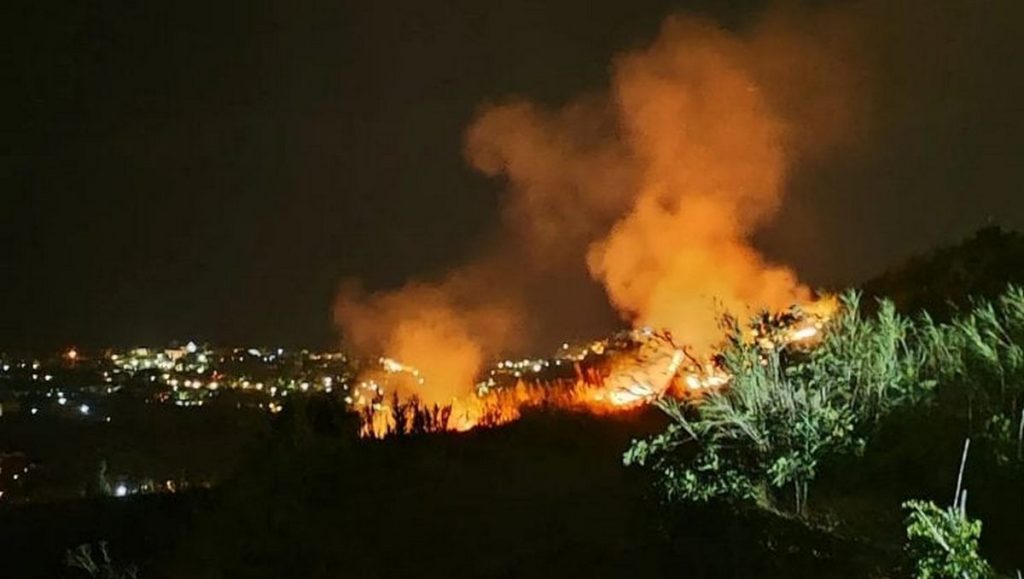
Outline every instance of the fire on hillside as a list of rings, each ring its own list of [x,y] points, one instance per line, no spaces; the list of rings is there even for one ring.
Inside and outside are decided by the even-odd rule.
[[[426,382],[418,368],[384,356],[365,369],[346,400],[362,417],[361,436],[379,438],[395,434],[455,431],[506,424],[519,418],[524,409],[542,407],[579,410],[599,414],[615,413],[646,405],[663,396],[694,400],[709,390],[727,387],[730,377],[715,354],[699,357],[675,342],[669,332],[644,328],[617,334],[609,338],[575,346],[565,343],[552,358],[498,361],[471,394],[454,398],[443,404],[426,402],[416,394]],[[837,307],[836,299],[827,297],[779,314],[767,316],[764,323],[748,329],[746,337],[767,349],[795,344],[813,348]]]

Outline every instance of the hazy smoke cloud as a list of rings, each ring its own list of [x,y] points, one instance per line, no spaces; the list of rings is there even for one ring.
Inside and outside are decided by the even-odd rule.
[[[418,368],[427,382],[417,392],[428,401],[441,402],[466,392],[488,355],[515,346],[522,333],[517,324],[524,314],[518,305],[503,298],[500,286],[490,285],[498,282],[486,268],[470,266],[451,275],[443,281],[432,283],[412,282],[395,291],[367,294],[354,283],[343,284],[335,306],[335,320],[344,329],[347,345],[362,355],[386,355]]]
[[[587,259],[593,275],[604,283],[612,301],[623,314],[635,322],[669,329],[686,343],[710,346],[719,336],[716,311],[742,312],[749,308],[778,308],[810,298],[810,293],[787,267],[766,263],[750,243],[752,234],[774,216],[782,201],[786,175],[801,154],[811,154],[841,136],[848,112],[841,86],[832,79],[843,78],[844,69],[822,56],[827,53],[808,39],[799,37],[781,16],[768,21],[748,39],[728,34],[706,22],[677,18],[668,19],[658,40],[648,49],[621,57],[614,68],[612,92],[620,121],[620,139],[628,145],[630,160],[640,166],[631,210],[616,223],[608,236],[592,245]]]
[[[537,317],[537,309],[556,293],[549,282],[568,272],[587,273],[602,284],[614,308],[629,322],[671,329],[680,341],[706,347],[718,338],[716,312],[723,308],[739,313],[746,308],[781,307],[811,296],[789,268],[769,263],[751,246],[750,237],[773,218],[783,201],[787,173],[801,160],[811,159],[846,134],[856,111],[850,93],[849,54],[831,16],[800,17],[776,12],[747,34],[728,33],[707,20],[669,17],[657,39],[646,48],[621,55],[612,63],[610,87],[554,110],[522,100],[484,107],[466,134],[466,158],[477,170],[507,180],[502,229],[496,248],[437,283],[412,283],[395,291],[366,295],[347,289],[339,297],[335,316],[350,345],[360,352],[384,352],[421,368],[429,383],[448,385],[429,392],[442,398],[464,390],[487,358],[531,339],[544,327],[558,326],[562,316]]]

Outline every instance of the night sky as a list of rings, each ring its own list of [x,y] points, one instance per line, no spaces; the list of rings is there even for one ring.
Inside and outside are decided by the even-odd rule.
[[[740,30],[760,12],[763,3],[575,0],[517,1],[444,0],[436,2],[179,2],[26,2],[3,9],[3,151],[0,157],[0,348],[124,345],[192,338],[217,342],[331,346],[331,301],[340,278],[360,275],[371,288],[391,287],[411,277],[433,277],[468,256],[498,221],[502,184],[473,173],[462,159],[462,134],[480,105],[514,93],[555,105],[605,84],[612,55],[651,40],[666,14],[699,12]],[[1015,1],[910,0],[859,3],[851,9],[873,24],[863,41],[871,66],[862,91],[872,115],[860,143],[790,176],[790,195],[776,224],[758,235],[759,246],[815,286],[857,282],[932,246],[957,240],[989,222],[1024,230],[1024,48],[1024,18]]]

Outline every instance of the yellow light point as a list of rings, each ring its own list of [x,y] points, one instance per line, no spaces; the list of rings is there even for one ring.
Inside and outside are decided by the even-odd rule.
[[[70,348],[66,353],[65,355],[67,359],[71,361],[75,361],[78,357],[78,353],[76,349],[74,348]]]
[[[615,391],[609,394],[609,400],[613,405],[620,406],[625,406],[645,401],[652,393],[649,387],[641,385],[637,385],[637,390],[633,391],[624,389]]]
[[[817,327],[813,326],[802,327],[791,332],[789,336],[789,341],[803,341],[815,337],[819,331]]]
[[[684,352],[677,348],[674,352],[668,368],[668,374],[675,374],[678,370],[684,358]]]
[[[729,381],[729,377],[725,375],[717,374],[715,375],[709,376],[706,382],[709,387],[717,387],[726,385]]]

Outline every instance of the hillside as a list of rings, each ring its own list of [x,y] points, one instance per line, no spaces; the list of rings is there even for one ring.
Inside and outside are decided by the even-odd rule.
[[[965,437],[974,441],[965,480],[971,491],[970,514],[985,522],[980,551],[998,570],[1014,570],[1024,549],[1024,497],[1019,493],[1023,464],[1006,452],[991,419],[1010,406],[1020,416],[1019,395],[999,390],[981,373],[948,380],[933,399],[901,407],[881,418],[861,452],[824,457],[807,503],[807,516],[725,502],[691,503],[663,500],[648,470],[623,467],[623,454],[634,440],[664,432],[671,419],[652,407],[609,417],[543,409],[527,412],[521,420],[498,428],[370,440],[356,438],[353,419],[334,406],[292,404],[276,417],[272,431],[238,453],[241,465],[227,482],[210,492],[159,498],[95,499],[11,510],[0,516],[0,547],[6,564],[23,571],[20,577],[80,577],[63,569],[62,551],[79,543],[109,541],[118,560],[138,563],[145,578],[472,576],[544,577],[557,575],[599,577],[886,577],[907,575],[903,501],[916,498],[948,503]],[[1008,282],[1024,283],[1024,235],[989,228],[961,243],[913,260],[863,285],[868,295],[892,296],[902,311],[928,310],[943,318],[972,298],[998,295]]]
[[[991,298],[1003,291],[1008,284],[1024,284],[1024,234],[993,226],[984,228],[960,243],[939,248],[924,255],[914,257],[903,264],[889,270],[861,285],[865,294],[872,297],[887,297],[893,300],[899,310],[908,313],[925,310],[939,319],[948,319],[954,310],[966,306],[970,297]]]

